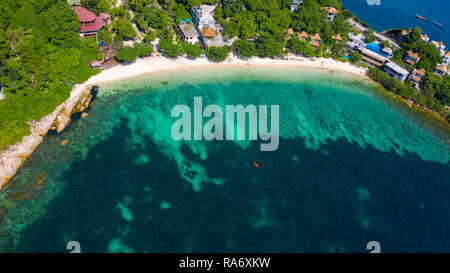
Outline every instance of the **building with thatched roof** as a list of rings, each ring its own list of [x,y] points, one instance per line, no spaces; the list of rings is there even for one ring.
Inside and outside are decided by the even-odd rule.
[[[329,22],[333,21],[335,17],[339,12],[336,8],[332,7],[324,7],[323,9],[326,11],[327,15],[326,20]]]
[[[217,36],[217,33],[214,28],[210,27],[203,27],[205,28],[201,28],[201,35],[205,38],[213,38]]]
[[[317,33],[312,36],[311,35],[310,41],[311,39],[311,45],[315,48],[321,47],[320,46],[320,42],[321,38],[319,34]]]
[[[302,31],[302,32],[298,34],[298,38],[302,41],[307,41],[308,39],[308,34],[304,31]]]
[[[93,68],[97,68],[99,69],[102,65],[102,61],[98,60],[93,60],[89,63],[92,69]]]
[[[331,37],[337,41],[342,42],[342,38],[340,34],[339,33],[335,35],[333,37]]]
[[[423,69],[414,69],[413,71],[408,78],[408,82],[409,81],[416,85],[420,83],[421,82],[423,77],[424,77],[426,73],[425,69],[421,68]]]
[[[443,64],[439,64],[441,65],[436,66],[434,70],[434,73],[440,77],[444,76],[447,72],[447,67]]]
[[[113,47],[106,46],[102,46],[100,50],[103,55],[104,55],[103,60],[103,62],[106,62],[116,58],[117,54],[117,49]]]
[[[404,62],[412,65],[416,64],[420,59],[420,57],[418,53],[413,53],[412,51],[408,51],[408,52],[404,59]]]

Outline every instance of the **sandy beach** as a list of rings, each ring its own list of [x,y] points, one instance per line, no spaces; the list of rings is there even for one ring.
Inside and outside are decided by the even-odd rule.
[[[25,137],[19,142],[9,147],[0,154],[0,189],[13,177],[27,159],[43,140],[47,132],[52,128],[56,128],[58,132],[62,131],[66,125],[70,122],[70,117],[74,110],[79,111],[83,111],[88,105],[90,98],[90,88],[95,85],[100,85],[130,78],[136,77],[150,73],[182,68],[226,65],[269,66],[285,66],[316,69],[324,69],[332,71],[348,73],[360,76],[364,78],[369,79],[367,75],[367,69],[355,66],[349,63],[340,62],[332,59],[320,58],[307,58],[291,55],[284,59],[254,58],[246,60],[231,56],[225,61],[219,64],[208,61],[206,58],[201,58],[192,60],[185,58],[170,59],[163,57],[140,59],[131,64],[123,65],[119,65],[103,71],[92,77],[84,83],[74,87],[69,98],[55,109],[54,111],[34,124],[30,124],[31,134]]]
[[[230,57],[225,61],[221,63],[213,63],[204,58],[192,60],[185,58],[170,59],[162,57],[154,58],[140,59],[133,63],[128,65],[122,65],[116,66],[90,78],[84,85],[88,86],[97,85],[144,75],[144,74],[180,68],[207,66],[245,65],[252,66],[287,66],[303,68],[324,69],[353,74],[369,79],[367,76],[367,69],[355,66],[349,63],[340,62],[332,59],[320,58],[305,58],[291,55],[283,59],[275,59],[261,58],[257,57],[247,60],[240,59],[236,57]]]

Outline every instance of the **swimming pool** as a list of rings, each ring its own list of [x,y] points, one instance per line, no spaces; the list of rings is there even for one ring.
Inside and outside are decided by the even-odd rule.
[[[391,56],[387,54],[382,51],[382,47],[376,43],[374,42],[367,44],[365,48],[383,56],[387,58],[391,57]]]

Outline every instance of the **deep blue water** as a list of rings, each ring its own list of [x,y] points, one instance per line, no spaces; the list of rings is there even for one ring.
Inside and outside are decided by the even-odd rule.
[[[448,46],[450,46],[450,18],[449,14],[450,6],[450,0],[380,0],[381,5],[368,5],[366,0],[341,0],[345,8],[352,12],[363,21],[368,22],[371,27],[378,31],[401,27],[408,29],[417,26],[422,27],[422,32],[427,34],[431,40],[442,41]],[[416,13],[428,19],[426,22],[415,18]],[[442,23],[442,28],[437,27],[432,24],[433,20]]]

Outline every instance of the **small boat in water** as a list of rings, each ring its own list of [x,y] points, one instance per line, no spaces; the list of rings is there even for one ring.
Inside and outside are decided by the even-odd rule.
[[[426,18],[421,16],[417,14],[416,13],[416,18],[426,21],[428,19]]]
[[[433,24],[439,27],[442,27],[442,24],[436,21],[433,21]]]

